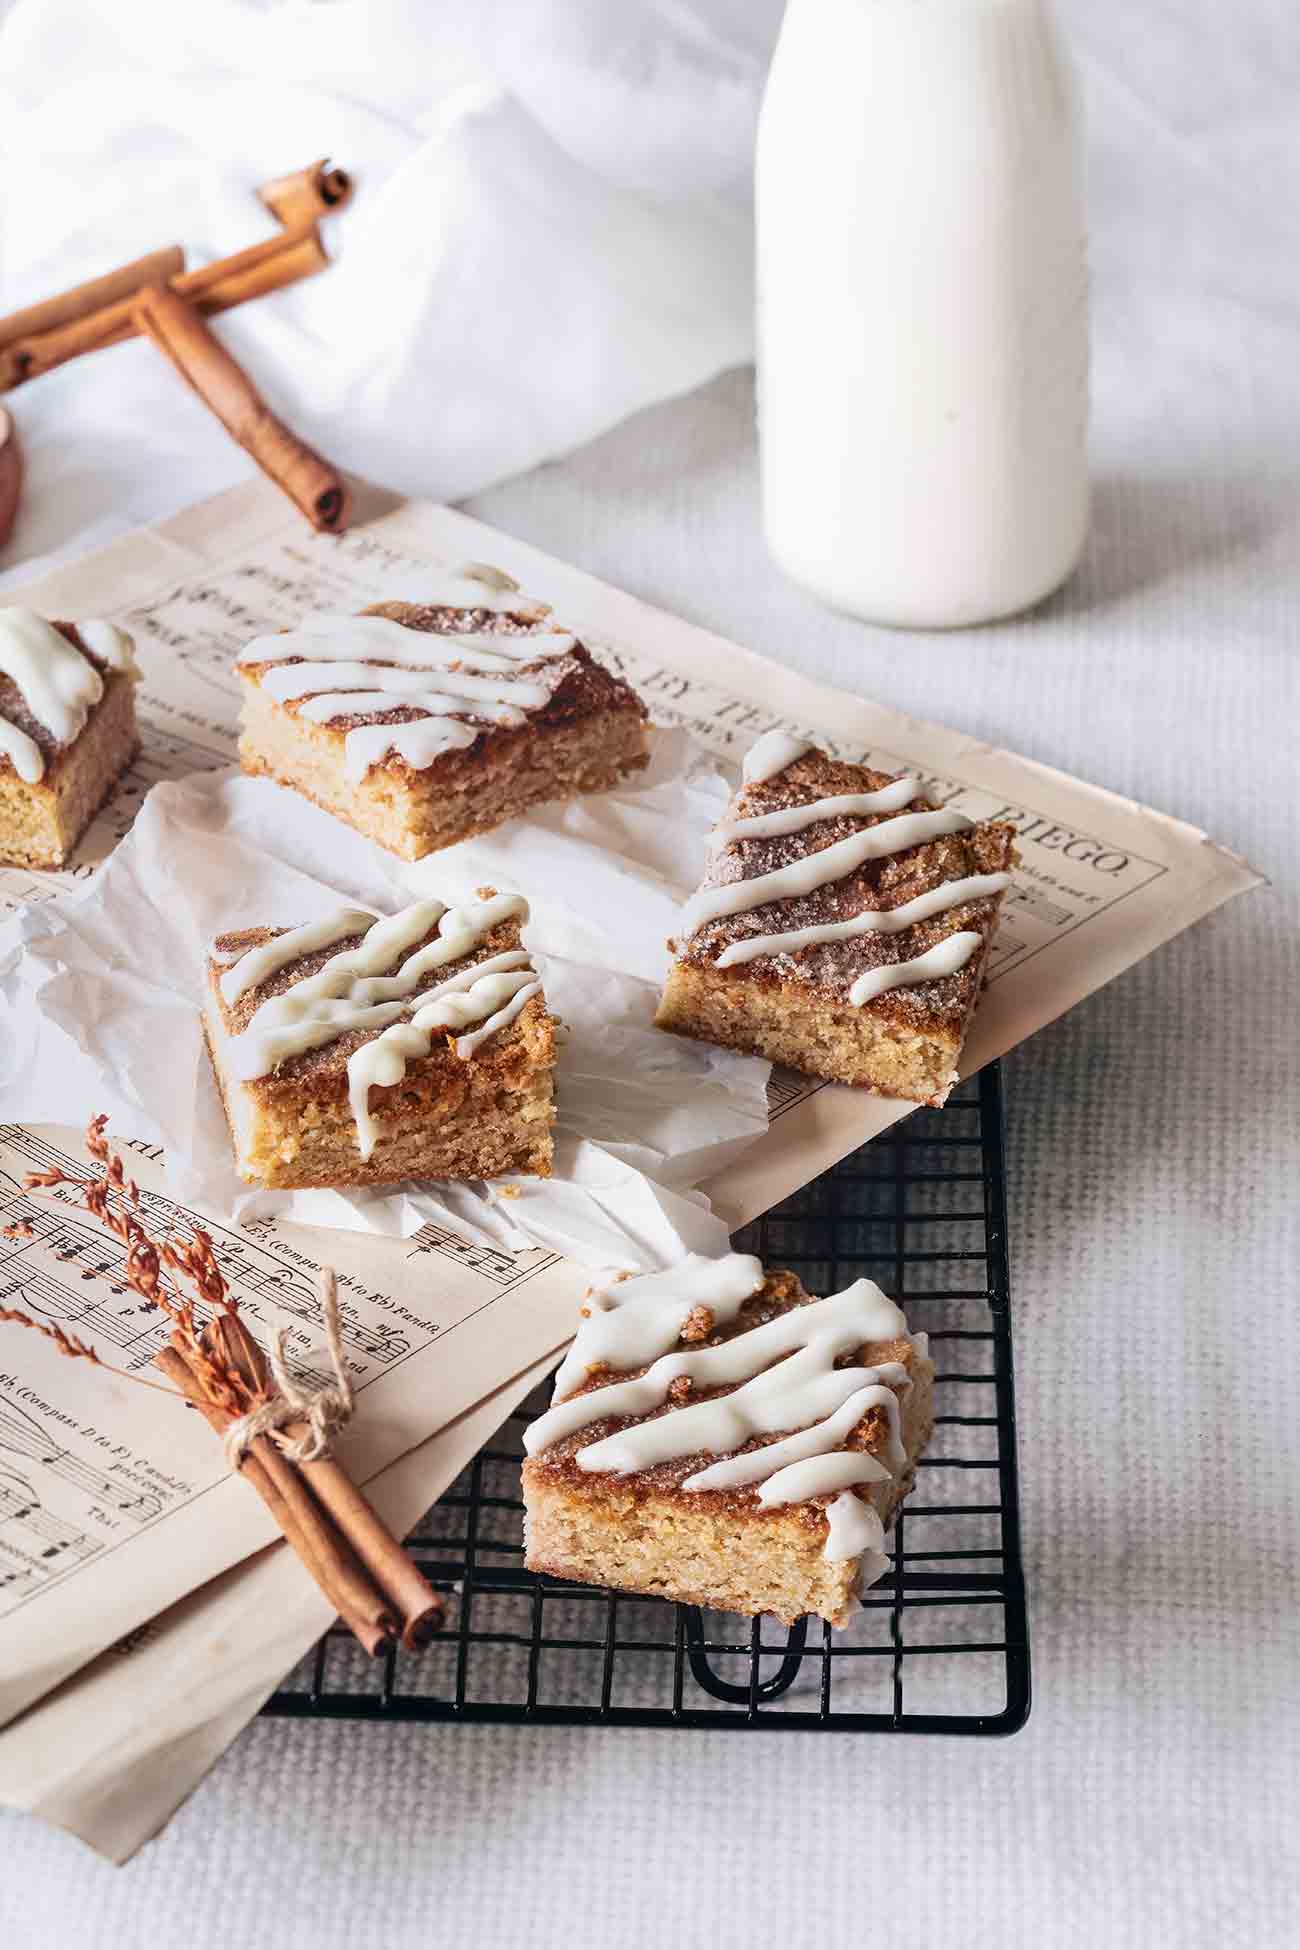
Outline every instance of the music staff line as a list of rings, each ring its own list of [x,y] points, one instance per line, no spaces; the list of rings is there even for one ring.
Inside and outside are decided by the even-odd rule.
[[[54,1210],[25,1193],[7,1173],[0,1173],[6,1195],[1,1201],[7,1221],[20,1220],[32,1235],[15,1241],[0,1240],[0,1282],[11,1290],[30,1285],[35,1309],[66,1322],[82,1321],[126,1350],[150,1333],[135,1318],[139,1308],[113,1310],[96,1296],[63,1286],[34,1263],[33,1248],[44,1247],[64,1266],[77,1268],[82,1279],[97,1278],[107,1283],[114,1299],[131,1294],[120,1279],[120,1267],[107,1253],[104,1235],[70,1208]],[[268,1309],[290,1314],[319,1337],[323,1337],[318,1295],[311,1280],[258,1245],[209,1220],[208,1225],[236,1293],[252,1314],[266,1319]],[[343,1339],[349,1350],[387,1367],[410,1353],[416,1344],[407,1328],[362,1320],[346,1291],[339,1297]],[[22,1127],[4,1126],[0,1135],[41,1169],[55,1163],[66,1170],[71,1163],[66,1155]],[[155,1226],[170,1232],[189,1232],[189,1215],[166,1195],[144,1190],[142,1200]]]
[[[99,1553],[102,1547],[98,1540],[46,1509],[30,1483],[18,1473],[0,1469],[0,1594],[9,1586],[38,1584],[47,1585],[63,1571],[74,1569]]]
[[[427,1220],[408,1241],[408,1258],[429,1252],[437,1253],[462,1266],[466,1266],[491,1281],[503,1292],[521,1280],[533,1276],[546,1265],[557,1263],[560,1256],[535,1249],[517,1256],[503,1249],[471,1242]]]
[[[87,1463],[66,1447],[53,1442],[40,1423],[14,1402],[0,1402],[0,1450],[6,1450],[49,1471],[98,1504],[105,1504],[141,1526],[161,1514],[164,1502],[156,1491],[140,1491]]]

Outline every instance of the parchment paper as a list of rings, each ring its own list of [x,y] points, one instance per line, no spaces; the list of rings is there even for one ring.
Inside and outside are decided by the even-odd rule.
[[[532,832],[522,873],[475,845],[450,849],[400,881],[401,864],[306,800],[267,781],[213,772],[157,786],[119,846],[87,888],[29,907],[0,930],[0,993],[9,1004],[0,1062],[0,1116],[72,1123],[93,1106],[165,1151],[168,1190],[226,1218],[278,1217],[309,1225],[410,1237],[426,1222],[514,1250],[537,1244],[590,1264],[650,1269],[694,1251],[725,1251],[726,1229],[692,1188],[767,1130],[767,1062],[661,1034],[652,1027],[665,934],[704,857],[706,835],[727,797],[715,761],[679,730],[658,732],[645,774]],[[554,1175],[546,1180],[506,1173],[491,1185],[412,1185],[394,1191],[253,1191],[240,1182],[195,1003],[205,993],[207,949],[216,933],[247,925],[296,925],[352,902],[388,914],[421,892],[469,900],[494,872],[497,888],[540,899],[524,938],[537,955],[549,1006],[566,1027],[555,1078],[559,1117]],[[675,861],[686,885],[663,877]]]

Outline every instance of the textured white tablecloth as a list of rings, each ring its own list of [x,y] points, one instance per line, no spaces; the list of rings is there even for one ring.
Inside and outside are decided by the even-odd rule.
[[[1296,1296],[1297,709],[1300,385],[1295,113],[1300,37],[1292,0],[1149,1],[1143,10],[1071,8],[1091,109],[1097,306],[1096,515],[1088,559],[1072,587],[1031,620],[961,636],[894,636],[823,614],[777,580],[757,538],[750,379],[734,373],[472,503],[473,511],[646,596],[817,675],[943,719],[1183,816],[1245,852],[1276,883],[1182,937],[1008,1062],[1014,1306],[1036,1703],[1027,1731],[1009,1743],[256,1723],[158,1842],[120,1873],[35,1823],[0,1816],[0,1941],[14,1950],[186,1945],[186,1950],[407,1950],[407,1946],[837,1944],[881,1937],[951,1949],[1275,1945],[1294,1940],[1298,1690]],[[67,384],[68,533],[61,534],[57,480],[42,487],[41,532],[52,544],[110,509],[114,492]],[[151,479],[138,452],[131,495],[159,510],[238,474],[238,460],[203,442]],[[169,379],[136,377],[166,414]]]

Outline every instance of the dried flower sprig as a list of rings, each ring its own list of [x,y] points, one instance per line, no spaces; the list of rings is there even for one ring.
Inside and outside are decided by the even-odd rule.
[[[22,1188],[30,1192],[49,1192],[61,1187],[75,1194],[87,1213],[119,1239],[125,1248],[123,1276],[127,1285],[151,1307],[159,1308],[171,1322],[170,1345],[184,1360],[206,1401],[236,1419],[269,1400],[267,1388],[213,1351],[196,1311],[196,1301],[232,1318],[238,1318],[238,1306],[217,1263],[211,1235],[196,1226],[190,1239],[175,1236],[155,1241],[145,1227],[139,1185],[127,1175],[121,1156],[111,1150],[106,1135],[108,1117],[101,1115],[90,1120],[85,1135],[87,1151],[100,1170],[84,1179],[55,1166],[25,1175]],[[82,1355],[107,1368],[93,1350],[56,1330],[46,1329],[26,1315],[10,1309],[2,1316],[45,1333],[68,1355]],[[170,1271],[194,1288],[192,1297],[166,1278]],[[160,1386],[120,1369],[112,1370],[147,1386]]]
[[[179,1396],[179,1391],[102,1359],[93,1347],[55,1323],[41,1322],[19,1309],[0,1306],[0,1324],[7,1323],[18,1325],[37,1333],[53,1342],[61,1354],[69,1358],[84,1358],[93,1365],[133,1384],[175,1397]]]
[[[55,1343],[61,1353],[70,1358],[85,1358],[97,1366],[107,1366],[92,1347],[58,1325],[39,1322],[21,1310],[0,1306],[0,1322],[7,1322],[24,1326],[41,1334]]]

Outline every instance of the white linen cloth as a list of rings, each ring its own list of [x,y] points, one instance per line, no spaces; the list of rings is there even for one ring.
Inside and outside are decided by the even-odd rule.
[[[267,1722],[251,1727],[158,1843],[120,1873],[31,1821],[0,1822],[0,1940],[18,1950],[114,1950],[143,1941],[202,1950],[424,1950],[430,1941],[510,1946],[850,1944],[873,1932],[953,1950],[1281,1949],[1295,1926],[1300,1455],[1295,1012],[1300,828],[1295,780],[1300,326],[1296,100],[1300,52],[1294,0],[1149,0],[1140,10],[1067,0],[1089,111],[1096,333],[1093,534],[1072,586],[1031,618],[960,635],[889,635],[822,612],[775,575],[756,531],[751,386],[732,376],[474,501],[472,512],[804,671],[1001,742],[1191,820],[1238,847],[1276,881],[1173,943],[1008,1059],[1010,1234],[1035,1703],[1028,1728],[1010,1743]],[[59,445],[35,469],[26,532],[43,549],[71,544],[122,501],[140,519],[234,477],[196,412],[178,435],[172,381],[137,349],[105,355],[103,387],[84,368],[16,393],[19,412],[59,415]],[[98,155],[103,102],[87,104],[81,144]],[[556,23],[599,11],[556,4]]]
[[[72,0],[16,0],[0,37],[0,142],[8,156],[0,266],[0,310],[10,310],[175,240],[201,263],[270,234],[255,186],[326,153],[356,177],[355,203],[324,228],[336,264],[324,274],[225,315],[216,328],[292,426],[339,463],[389,488],[449,500],[567,450],[655,399],[684,391],[750,354],[749,155],[754,109],[780,0],[601,0],[521,6],[514,0],[286,0],[208,0],[202,7],[122,0],[101,11]],[[81,533],[98,537],[149,518],[151,476],[183,459],[191,496],[242,477],[244,461],[148,345],[100,354],[78,374],[53,373],[13,398],[37,492],[16,546],[30,559],[55,539],[34,505],[47,478],[86,498]],[[68,397],[98,382],[104,451],[128,483],[110,517],[62,463]]]

